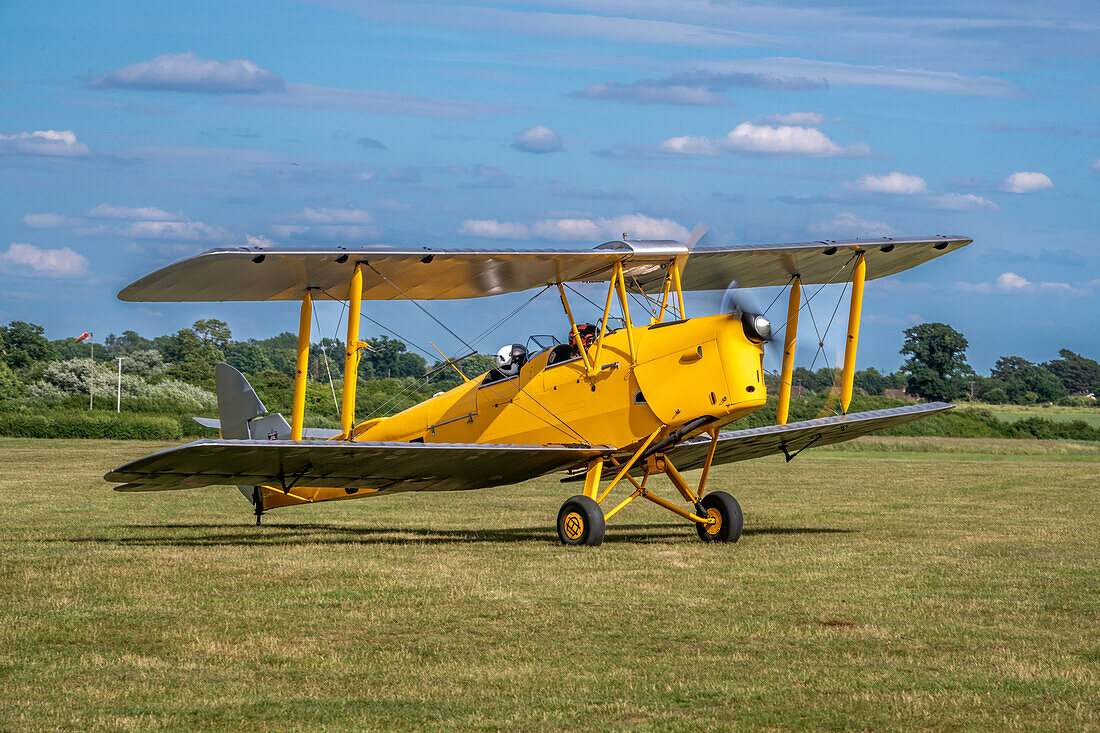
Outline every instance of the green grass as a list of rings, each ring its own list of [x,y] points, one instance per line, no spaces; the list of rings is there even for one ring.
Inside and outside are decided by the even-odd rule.
[[[1010,423],[1033,417],[1039,417],[1056,422],[1068,422],[1079,420],[1086,422],[1091,427],[1100,429],[1100,408],[1094,407],[1041,406],[999,405],[978,404],[973,405],[991,411],[999,420]]]
[[[385,497],[277,510],[257,529],[235,488],[138,495],[115,494],[100,478],[102,472],[164,443],[0,439],[0,730],[294,730],[399,729],[430,730],[993,729],[1076,730],[1100,728],[1100,496],[1095,445],[976,440],[949,454],[932,450],[934,439],[878,438],[880,449],[808,452],[791,463],[770,459],[718,468],[711,483],[738,496],[746,512],[746,534],[737,545],[702,545],[690,526],[646,501],[635,501],[613,520],[601,548],[561,548],[551,525],[560,504],[574,489],[548,479],[479,492]]]

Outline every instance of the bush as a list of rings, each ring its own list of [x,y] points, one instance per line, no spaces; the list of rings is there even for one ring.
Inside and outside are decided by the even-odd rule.
[[[105,439],[178,440],[183,436],[179,423],[172,418],[143,415],[131,415],[102,412],[37,414],[14,412],[0,413],[0,435],[15,437],[70,439]]]
[[[137,376],[123,372],[121,379],[122,399],[158,400],[175,405],[177,409],[201,410],[216,407],[216,396],[212,393],[190,384],[169,378],[163,379],[154,385]],[[26,389],[27,395],[32,399],[48,402],[61,402],[73,395],[87,395],[89,384],[89,362],[82,359],[50,363],[40,379]],[[109,366],[97,363],[94,372],[94,383],[96,396],[115,398],[119,383],[117,372]]]
[[[1100,429],[1094,428],[1081,420],[1066,422],[1057,422],[1037,417],[1032,417],[1019,421],[1012,425],[1016,433],[1016,437],[1025,438],[1096,441],[1100,441]]]

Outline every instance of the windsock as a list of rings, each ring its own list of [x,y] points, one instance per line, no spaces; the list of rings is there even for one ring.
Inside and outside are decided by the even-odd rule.
[[[92,333],[88,332],[84,332],[78,337],[74,339],[74,343],[79,343],[92,337]]]

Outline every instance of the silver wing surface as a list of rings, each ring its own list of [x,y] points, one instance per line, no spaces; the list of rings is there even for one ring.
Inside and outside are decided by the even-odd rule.
[[[306,289],[314,289],[314,296],[345,300],[356,263],[364,263],[363,300],[422,299],[466,299],[516,292],[564,282],[609,282],[615,262],[622,262],[629,286],[650,289],[661,284],[671,262],[680,261],[684,290],[723,290],[735,279],[740,287],[783,286],[797,273],[805,284],[843,282],[857,252],[864,251],[868,280],[892,275],[970,244],[971,240],[958,235],[730,246],[689,248],[676,241],[615,241],[587,250],[545,249],[457,250],[372,247],[355,248],[245,247],[215,249],[171,264],[134,282],[118,293],[121,300],[144,302],[188,302],[301,300]]]
[[[775,454],[793,455],[806,448],[824,446],[843,442],[881,430],[952,409],[955,405],[939,402],[934,402],[830,417],[787,424],[748,429],[721,433],[713,460],[714,465],[754,459]],[[682,443],[665,452],[680,471],[702,468],[711,443],[709,437],[700,437]]]
[[[272,485],[287,489],[296,486],[313,486],[372,489],[382,492],[466,490],[510,484],[583,463],[606,453],[610,446],[543,446],[476,444],[437,444],[374,442],[308,442],[248,440],[200,440],[138,459],[104,475],[106,480],[124,484],[115,488],[120,491],[150,491],[195,488],[210,485]]]

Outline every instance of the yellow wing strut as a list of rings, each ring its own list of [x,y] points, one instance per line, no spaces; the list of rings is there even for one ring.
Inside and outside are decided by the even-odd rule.
[[[307,290],[302,301],[297,347],[297,356],[291,419],[291,439],[297,441],[302,440],[304,416],[304,407],[308,372],[312,302],[310,292]]]
[[[854,375],[861,315],[862,298],[866,273],[866,265],[864,255],[861,251],[855,266],[852,281],[852,289],[845,356],[842,378],[841,400],[843,412],[847,413],[853,393]]]

